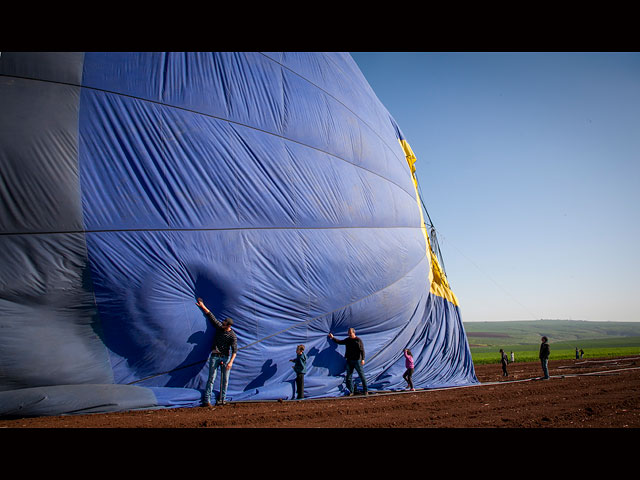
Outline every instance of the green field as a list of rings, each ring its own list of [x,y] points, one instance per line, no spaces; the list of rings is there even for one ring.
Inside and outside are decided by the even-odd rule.
[[[596,322],[561,320],[542,320],[535,321],[491,322],[466,322],[464,326],[471,349],[472,358],[475,364],[499,363],[500,359],[499,349],[503,349],[509,355],[513,350],[516,362],[537,361],[541,335],[548,336],[551,350],[551,359],[575,359],[575,348],[584,349],[584,359],[630,355],[640,355],[640,322]]]

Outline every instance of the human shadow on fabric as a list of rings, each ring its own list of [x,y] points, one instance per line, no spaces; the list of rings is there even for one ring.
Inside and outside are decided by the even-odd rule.
[[[314,357],[314,361],[310,364],[314,367],[324,368],[327,369],[330,376],[337,376],[345,372],[346,368],[346,364],[343,355],[340,354],[337,349],[338,345],[334,341],[329,341],[327,347],[321,351],[316,347],[313,347],[309,352],[308,357]]]
[[[192,334],[187,341],[190,344],[194,345],[191,351],[183,361],[169,373],[169,379],[166,384],[167,387],[184,387],[188,382],[199,374],[207,363],[211,349],[211,336],[202,331],[199,331]]]
[[[268,380],[274,376],[277,370],[277,364],[273,364],[273,360],[269,359],[262,365],[261,369],[262,373],[248,384],[243,390],[246,391],[264,386],[267,380]]]

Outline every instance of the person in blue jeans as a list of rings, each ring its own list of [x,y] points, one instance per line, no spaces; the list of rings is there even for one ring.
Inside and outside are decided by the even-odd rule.
[[[214,383],[216,379],[218,368],[221,372],[220,389],[220,394],[216,405],[226,405],[225,401],[230,372],[237,353],[237,338],[235,333],[232,329],[233,322],[231,318],[227,318],[222,322],[218,321],[211,311],[205,306],[201,298],[198,298],[196,305],[201,308],[207,318],[212,322],[216,329],[212,351],[208,360],[209,369],[208,378],[205,390],[203,405],[209,407],[211,406],[211,397]]]
[[[550,354],[550,350],[547,337],[543,336],[541,339],[541,344],[539,352],[539,357],[541,361],[541,364],[543,372],[543,379],[549,379],[548,361]]]
[[[332,333],[327,334],[329,338],[338,344],[345,345],[346,373],[346,384],[351,396],[355,394],[353,380],[353,370],[356,370],[362,383],[364,395],[368,395],[368,389],[363,367],[365,363],[365,352],[363,343],[361,339],[355,335],[355,329],[349,328],[348,333],[348,337],[343,340],[339,340],[334,337]]]

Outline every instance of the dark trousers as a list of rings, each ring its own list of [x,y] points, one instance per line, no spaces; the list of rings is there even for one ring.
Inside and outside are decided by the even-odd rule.
[[[408,368],[403,375],[403,377],[408,384],[408,387],[412,389],[414,388],[412,381],[412,377],[414,370],[413,368]]]
[[[299,399],[303,399],[304,397],[304,378],[305,374],[301,373],[297,373],[295,381],[296,392],[297,394],[296,398]]]
[[[508,376],[507,370],[507,366],[506,362],[502,362],[503,377],[504,376]]]
[[[353,381],[353,370],[355,369],[359,376],[362,383],[364,393],[366,394],[368,391],[367,383],[365,378],[364,371],[362,365],[359,360],[352,360],[346,359],[346,383],[347,387],[351,394],[355,393]]]

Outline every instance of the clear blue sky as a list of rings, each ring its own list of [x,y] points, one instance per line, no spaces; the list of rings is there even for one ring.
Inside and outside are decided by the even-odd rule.
[[[459,300],[463,321],[533,320],[543,318],[603,321],[640,321],[640,53],[568,53],[356,52],[351,54],[383,104],[398,123],[417,157],[417,173],[425,204],[437,230],[448,278]]]

